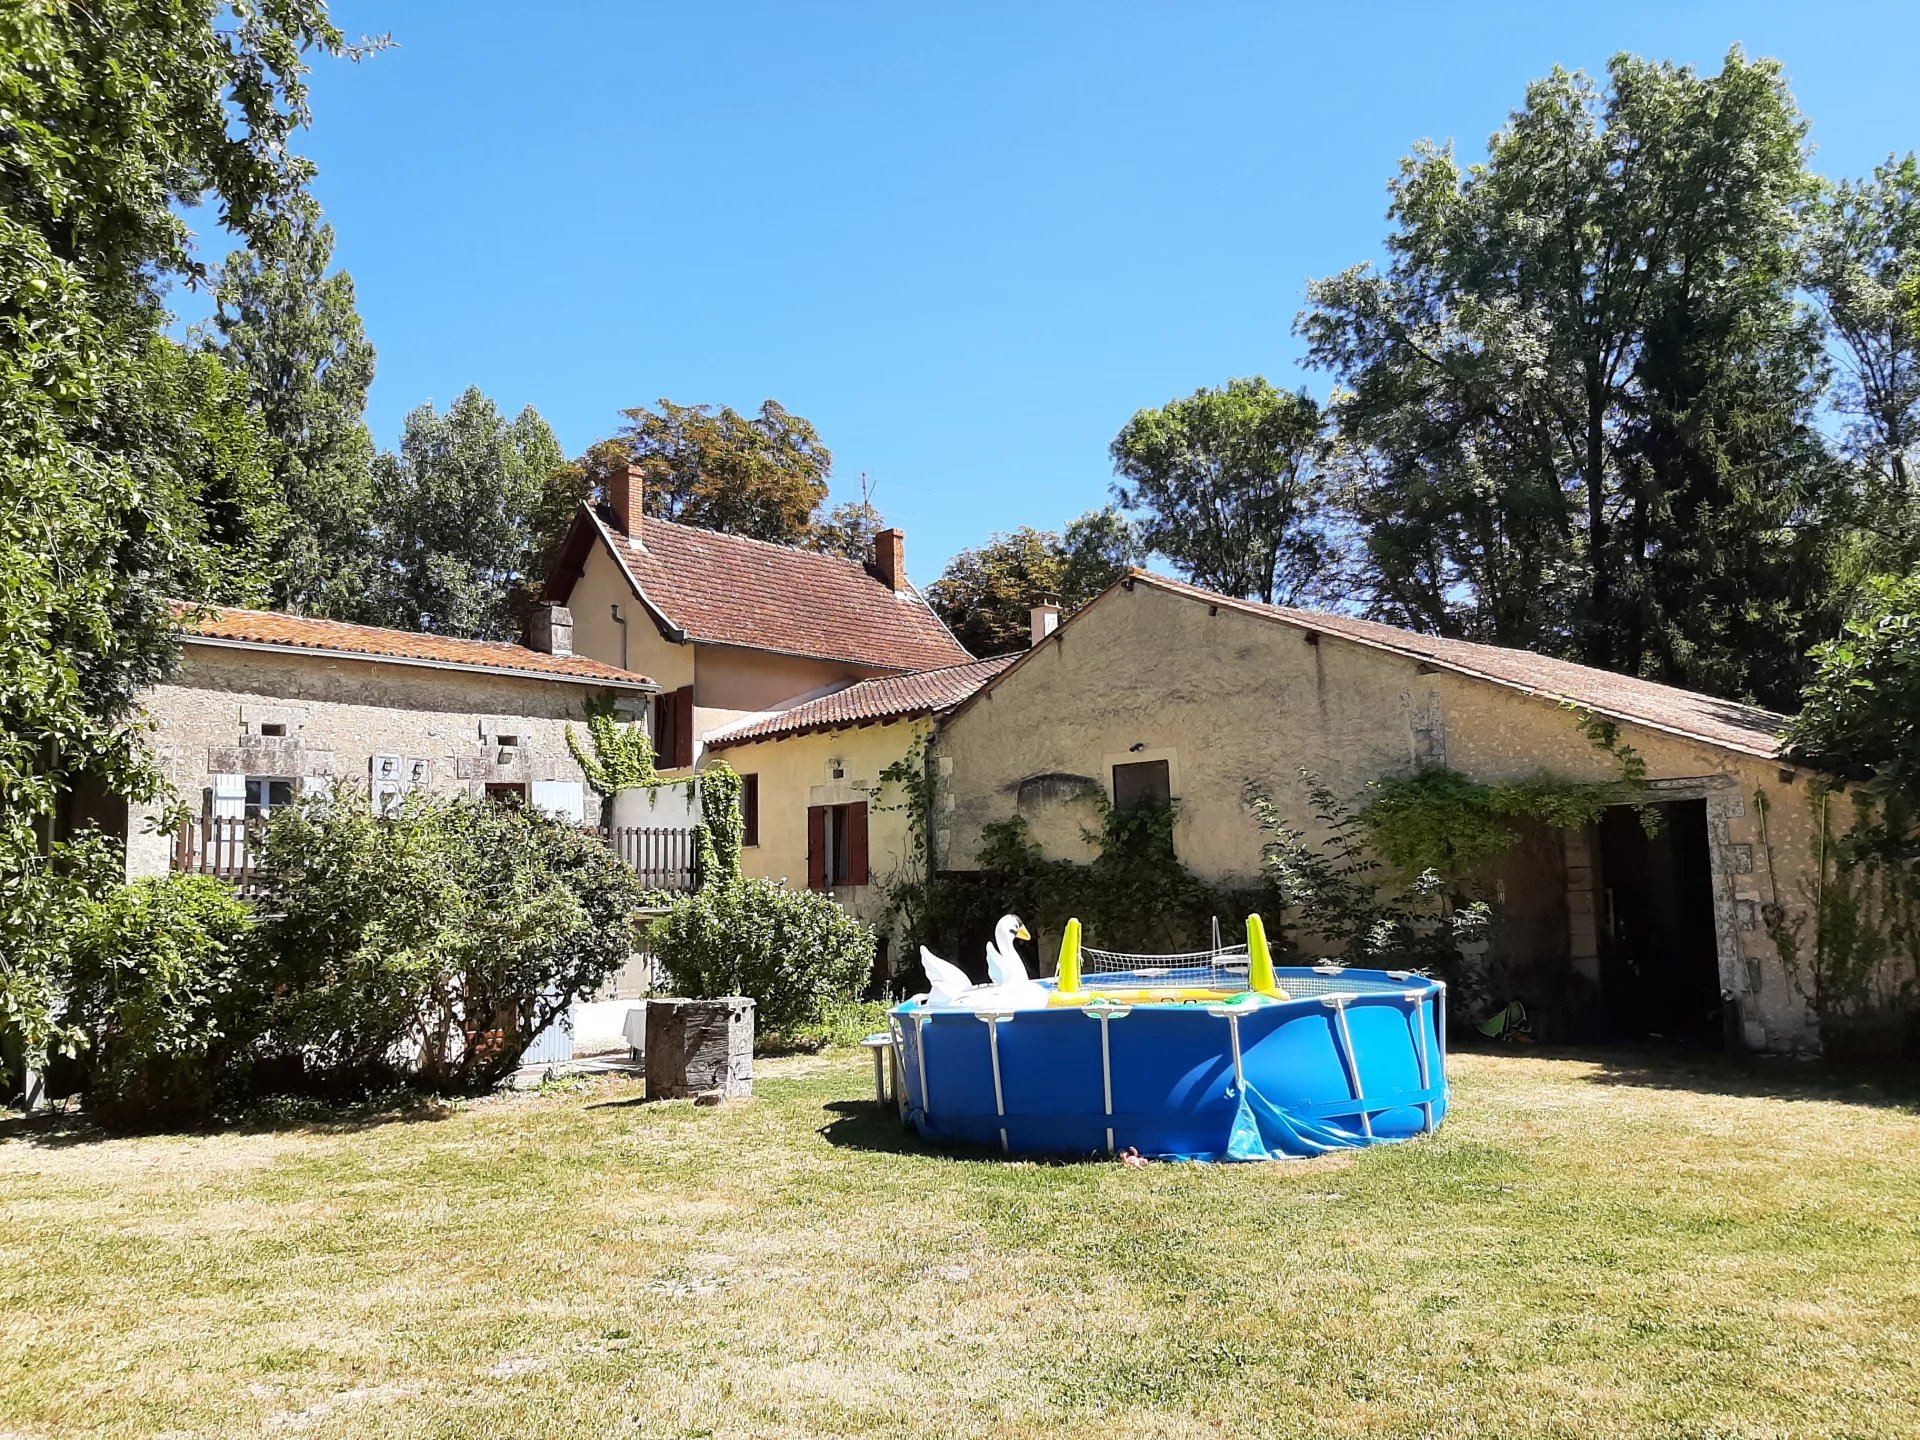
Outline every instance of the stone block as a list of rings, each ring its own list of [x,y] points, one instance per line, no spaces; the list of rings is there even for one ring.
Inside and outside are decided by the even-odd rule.
[[[725,1099],[745,1097],[752,1094],[754,1003],[750,998],[737,996],[703,1000],[679,998],[649,999],[646,1009],[645,1048],[646,1097],[650,1100],[714,1096]]]

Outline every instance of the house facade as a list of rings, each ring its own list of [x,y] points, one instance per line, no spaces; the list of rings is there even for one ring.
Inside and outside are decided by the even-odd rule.
[[[1087,860],[1091,796],[1121,805],[1142,797],[1176,802],[1175,853],[1201,879],[1234,884],[1257,880],[1264,836],[1245,791],[1253,781],[1292,822],[1315,829],[1301,770],[1359,805],[1370,781],[1441,765],[1488,784],[1549,776],[1595,783],[1620,779],[1620,762],[1584,734],[1576,709],[1613,721],[1647,767],[1640,794],[1661,820],[1650,836],[1635,806],[1612,807],[1599,824],[1575,830],[1534,829],[1480,881],[1501,916],[1487,943],[1510,995],[1526,1002],[1544,1039],[1591,1039],[1690,1034],[1751,1049],[1798,1050],[1815,1042],[1806,1002],[1764,923],[1772,905],[1791,916],[1814,860],[1808,777],[1779,756],[1782,716],[1525,652],[1419,635],[1371,622],[1252,604],[1137,571],[989,681],[941,721],[933,736],[935,864],[948,872],[974,869],[984,826],[1020,815],[1049,858]]]
[[[571,612],[575,652],[657,678],[662,691],[651,705],[657,769],[670,778],[691,774],[711,756],[723,756],[742,776],[746,828],[744,872],[831,892],[854,913],[873,921],[885,912],[888,881],[907,863],[905,816],[880,798],[881,774],[926,733],[934,716],[990,675],[955,639],[907,577],[903,532],[882,531],[867,562],[703,530],[644,515],[643,478],[633,471],[612,481],[606,505],[582,505],[544,595]]]
[[[576,822],[596,820],[599,809],[568,743],[567,729],[584,721],[590,705],[610,704],[642,725],[660,688],[652,679],[572,653],[567,612],[555,606],[536,617],[531,646],[469,641],[257,611],[180,609],[181,662],[172,678],[143,696],[151,751],[191,817],[183,832],[160,828],[158,809],[135,810],[126,821],[128,875],[157,874],[172,868],[229,870],[244,863],[246,826],[316,788],[349,785],[380,807],[414,791],[520,801]]]
[[[705,746],[740,773],[747,798],[743,870],[748,874],[831,893],[852,913],[883,928],[892,891],[924,873],[924,854],[914,836],[911,789],[884,782],[889,767],[913,761],[939,718],[1013,662],[1010,656],[863,681],[776,713],[746,719],[708,735]]]

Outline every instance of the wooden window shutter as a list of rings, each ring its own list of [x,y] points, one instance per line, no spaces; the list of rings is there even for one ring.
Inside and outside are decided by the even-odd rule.
[[[741,775],[742,789],[742,846],[753,847],[759,846],[759,778],[757,773]]]
[[[847,806],[848,860],[846,870],[846,884],[853,886],[863,886],[869,883],[868,805],[865,801]]]
[[[807,813],[807,887],[813,890],[826,890],[827,806],[809,806]]]
[[[694,717],[693,712],[694,690],[689,684],[674,691],[672,695],[672,717],[671,730],[672,752],[669,762],[670,768],[690,768],[694,762]]]

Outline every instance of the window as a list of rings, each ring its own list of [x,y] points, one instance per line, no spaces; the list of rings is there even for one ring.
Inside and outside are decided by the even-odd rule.
[[[748,847],[756,847],[760,844],[759,833],[759,793],[758,774],[741,774],[742,845]]]
[[[525,805],[528,799],[528,785],[523,782],[488,782],[485,788],[486,798],[491,801],[513,805]]]
[[[259,733],[262,737],[273,738],[282,738],[286,736],[288,727],[283,723],[266,722],[259,725]]]
[[[1113,766],[1113,803],[1117,811],[1144,804],[1164,807],[1171,803],[1170,768],[1169,761],[1161,759],[1148,761],[1117,764]]]
[[[688,768],[694,763],[693,704],[693,686],[685,686],[675,691],[655,697],[653,704],[652,738],[657,764],[662,769]]]
[[[865,801],[841,805],[808,807],[808,885],[815,890],[847,886],[862,886],[869,883],[868,841],[868,807]]]
[[[266,819],[275,810],[292,805],[298,784],[293,778],[261,777],[248,777],[245,783],[245,797],[244,816],[249,821]]]

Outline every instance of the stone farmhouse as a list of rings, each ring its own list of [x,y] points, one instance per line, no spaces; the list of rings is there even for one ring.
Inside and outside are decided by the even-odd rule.
[[[1300,771],[1310,770],[1338,796],[1359,796],[1370,781],[1441,764],[1486,784],[1550,775],[1581,782],[1619,779],[1619,761],[1586,738],[1577,710],[1613,721],[1647,766],[1642,792],[1661,820],[1650,836],[1635,805],[1610,807],[1598,825],[1566,831],[1534,825],[1484,880],[1502,912],[1489,944],[1505,993],[1524,1000],[1543,1039],[1693,1038],[1737,1048],[1795,1050],[1814,1042],[1808,1008],[1764,923],[1771,907],[1804,908],[1800,879],[1811,872],[1816,831],[1805,773],[1781,759],[1777,738],[1784,716],[1527,652],[1421,635],[1374,622],[1241,601],[1138,571],[1097,598],[941,719],[933,739],[935,863],[952,872],[970,868],[987,824],[1020,815],[1048,857],[1086,859],[1089,795],[1120,805],[1141,796],[1178,801],[1174,845],[1181,862],[1209,882],[1252,881],[1264,838],[1244,791],[1254,780],[1295,824],[1313,825]]]
[[[1282,811],[1308,823],[1300,771],[1355,797],[1373,780],[1443,764],[1477,781],[1617,778],[1618,762],[1587,739],[1575,710],[1611,720],[1647,764],[1641,798],[1663,821],[1651,835],[1625,804],[1584,830],[1533,828],[1484,880],[1502,906],[1488,961],[1553,1040],[1685,1034],[1743,1049],[1794,1050],[1815,1043],[1807,1007],[1766,923],[1795,914],[1816,845],[1805,774],[1779,756],[1779,715],[1523,652],[1430,637],[1352,618],[1252,604],[1137,570],[1063,624],[1051,606],[1036,609],[1030,650],[978,661],[959,646],[908,579],[901,531],[882,531],[866,564],[645,517],[639,475],[616,479],[606,504],[581,506],[525,646],[485,644],[232,610],[184,618],[181,675],[148,698],[165,770],[208,820],[256,817],[318,779],[364,781],[375,803],[417,787],[515,798],[591,824],[599,809],[566,742],[566,727],[602,702],[652,735],[662,777],[681,780],[721,757],[743,776],[746,872],[827,891],[864,919],[883,919],[892,887],[932,866],[953,873],[974,869],[984,826],[1020,815],[1047,856],[1086,859],[1091,799],[1177,801],[1176,854],[1200,878],[1223,884],[1255,879],[1263,837],[1244,794],[1257,781]],[[612,829],[685,834],[689,786],[618,800]],[[133,833],[130,870],[204,863],[188,837]],[[914,828],[885,771],[923,762],[931,812]]]

